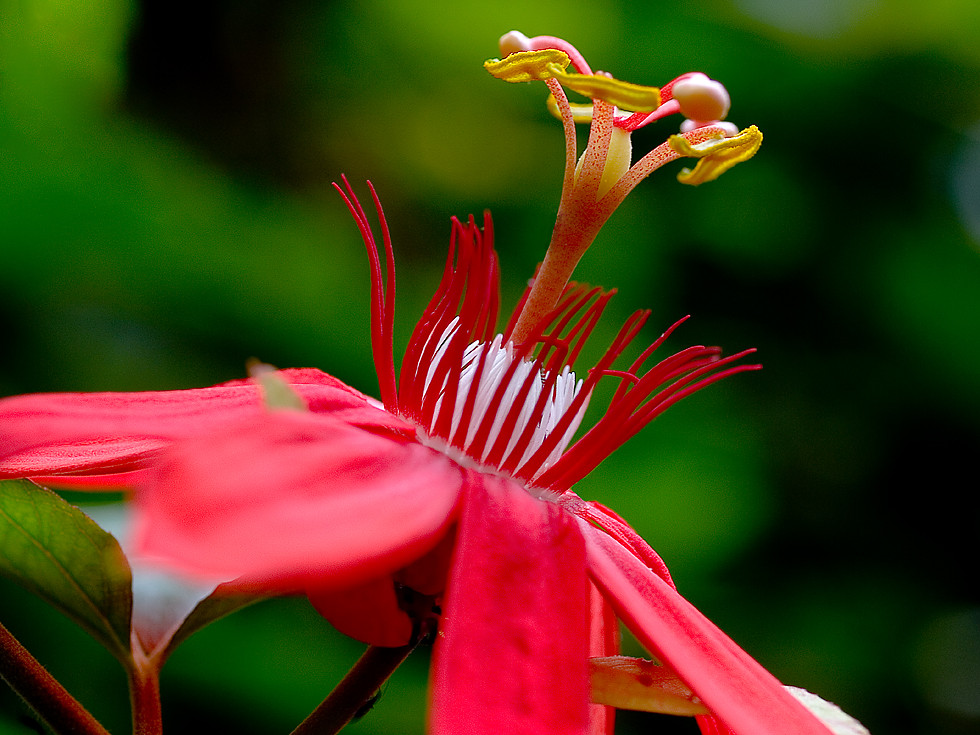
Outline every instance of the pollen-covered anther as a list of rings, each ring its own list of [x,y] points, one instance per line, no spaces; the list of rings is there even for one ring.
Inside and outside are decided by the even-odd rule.
[[[693,139],[689,140],[682,135],[671,136],[667,143],[671,149],[680,155],[700,159],[694,170],[684,169],[678,176],[678,180],[682,183],[697,185],[714,179],[738,163],[748,160],[756,153],[762,142],[762,134],[755,125],[733,134],[723,130],[723,137],[717,136],[715,129],[721,125],[714,124],[701,131],[687,134]]]

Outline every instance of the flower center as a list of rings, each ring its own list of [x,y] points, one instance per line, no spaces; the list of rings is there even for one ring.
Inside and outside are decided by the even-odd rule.
[[[752,350],[722,357],[720,348],[695,345],[650,365],[653,355],[683,319],[673,325],[623,370],[613,366],[642,330],[650,312],[638,311],[627,320],[597,363],[579,380],[571,369],[614,293],[572,282],[554,283],[558,291],[535,309],[529,309],[551,259],[561,256],[562,248],[551,248],[502,332],[498,333],[499,272],[490,213],[485,213],[482,229],[471,216],[465,223],[453,217],[451,242],[443,277],[410,337],[398,375],[393,360],[394,262],[390,236],[379,199],[370,189],[383,236],[380,249],[363,208],[345,178],[343,189],[337,186],[360,229],[370,259],[372,291],[372,344],[384,408],[415,423],[420,440],[464,464],[518,479],[536,496],[562,495],[625,441],[680,399],[735,373],[758,369],[758,365],[736,364]],[[754,153],[760,139],[754,128],[729,138],[711,126],[672,139],[644,158],[663,155],[666,161],[684,155],[701,159],[694,171],[682,176],[706,181]],[[602,176],[596,174],[588,192],[579,191],[586,171],[602,171],[607,163],[612,133],[612,107],[600,99],[595,105],[605,119],[602,156],[593,161],[587,147],[575,194],[594,198]],[[572,445],[595,385],[605,377],[620,383],[603,416]],[[598,202],[621,196],[635,183],[628,181],[640,164],[635,164]],[[574,164],[566,170],[575,179]]]
[[[498,334],[489,342],[471,341],[459,356],[452,347],[461,329],[457,316],[440,335],[425,377],[423,394],[437,397],[428,422],[421,427],[426,439],[437,438],[456,460],[462,455],[476,461],[481,468],[500,470],[506,467],[520,472],[524,469],[531,482],[555,463],[562,455],[580,424],[588,403],[588,394],[577,400],[584,384],[566,364],[554,376],[542,369],[539,361],[524,358],[513,344]],[[524,468],[545,445],[548,453],[532,468]],[[570,412],[571,421],[561,421]]]

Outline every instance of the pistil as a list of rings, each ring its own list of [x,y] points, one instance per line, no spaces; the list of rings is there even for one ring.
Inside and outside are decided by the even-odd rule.
[[[528,338],[534,326],[556,306],[579,261],[594,241],[606,218],[599,215],[599,202],[629,168],[631,152],[629,133],[615,128],[613,124],[614,106],[596,99],[588,145],[569,176],[566,170],[565,186],[550,243],[513,332],[514,343],[521,343]],[[572,114],[566,96],[555,97],[564,119],[571,123]]]

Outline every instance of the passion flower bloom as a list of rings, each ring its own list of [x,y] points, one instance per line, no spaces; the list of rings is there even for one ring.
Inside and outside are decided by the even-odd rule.
[[[630,316],[594,367],[577,374],[572,370],[612,294],[568,281],[575,264],[618,202],[648,172],[681,155],[702,159],[686,178],[696,184],[754,153],[760,136],[716,123],[720,85],[694,76],[674,82],[676,112],[696,110],[689,128],[629,167],[628,134],[669,104],[666,93],[593,74],[575,50],[561,39],[507,34],[501,48],[515,52],[487,67],[509,81],[544,79],[566,131],[569,154],[555,237],[527,292],[498,333],[499,273],[491,222],[455,221],[443,278],[412,334],[398,373],[393,356],[394,255],[381,203],[371,190],[382,233],[380,246],[350,185],[340,190],[359,227],[370,259],[373,354],[380,385],[380,403],[316,369],[285,370],[257,382],[235,381],[204,389],[167,392],[30,395],[0,401],[0,475],[103,488],[136,484],[139,521],[135,542],[142,553],[196,578],[229,579],[272,591],[305,590],[322,614],[342,631],[377,646],[400,646],[438,617],[431,688],[431,733],[600,733],[612,731],[612,708],[589,704],[590,695],[603,704],[636,705],[623,682],[639,683],[644,707],[697,716],[704,732],[746,735],[826,735],[829,729],[775,679],[678,593],[662,560],[618,514],[575,494],[572,487],[608,455],[675,402],[719,380],[759,366],[739,362],[750,350],[725,357],[717,347],[694,346],[654,361],[677,322],[625,366],[617,366],[648,320],[648,311]],[[618,621],[622,621],[659,661],[639,670],[608,665],[618,650]],[[585,432],[580,431],[587,405],[599,380],[619,381],[601,417]],[[591,120],[589,144],[576,162],[575,119]],[[569,105],[562,84],[589,97],[588,109]],[[286,401],[269,397],[277,377],[289,388]]]

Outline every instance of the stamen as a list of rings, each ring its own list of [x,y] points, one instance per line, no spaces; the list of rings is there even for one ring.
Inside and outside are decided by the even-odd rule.
[[[540,36],[529,38],[519,31],[513,30],[502,36],[499,40],[499,47],[502,55],[506,56],[515,53],[534,50],[557,49],[566,54],[575,68],[582,74],[592,74],[591,69],[579,51],[569,43],[563,39],[551,36]]]
[[[577,157],[577,135],[575,127],[574,112],[560,83],[556,80],[550,79],[546,83],[551,92],[551,97],[555,99],[558,108],[561,114],[565,144],[565,163],[562,190],[559,206],[559,211],[565,211],[572,194],[575,182],[575,173]],[[521,303],[521,310],[523,311],[524,303]]]
[[[584,57],[574,46],[565,40],[558,37],[543,35],[528,39],[529,48],[533,50],[540,49],[554,48],[562,51],[568,55],[572,64],[578,72],[584,75],[589,75],[593,72]]]
[[[539,50],[512,53],[501,59],[491,59],[484,62],[485,69],[498,79],[513,83],[527,82],[536,80],[541,81],[554,78],[556,72],[560,73],[567,67],[570,62],[568,55],[563,52],[553,48],[547,48]]]
[[[757,369],[757,365],[733,365],[748,352],[723,358],[718,347],[692,346],[647,368],[643,367],[677,325],[672,326],[623,371],[612,366],[643,328],[650,312],[638,312],[629,318],[595,367],[581,380],[571,369],[612,294],[569,282],[573,270],[609,215],[641,179],[663,164],[685,155],[699,159],[694,171],[682,171],[680,181],[695,184],[710,180],[757,152],[762,136],[755,127],[736,133],[720,122],[731,104],[725,87],[700,73],[685,74],[659,89],[629,84],[592,71],[576,49],[563,40],[545,36],[529,38],[515,31],[501,38],[502,60],[487,61],[487,71],[509,82],[544,80],[551,92],[552,104],[561,117],[566,139],[566,165],[559,215],[546,256],[503,335],[495,335],[499,294],[499,275],[489,214],[481,232],[472,217],[464,224],[453,217],[450,249],[441,281],[409,340],[399,381],[395,376],[392,352],[394,297],[394,269],[390,235],[374,188],[370,190],[381,225],[384,266],[365,212],[346,179],[337,188],[356,221],[368,251],[372,286],[372,344],[385,407],[417,422],[420,433],[479,464],[523,480],[532,491],[564,493],[612,451],[679,399],[736,372]],[[630,131],[676,111],[688,117],[682,132],[631,165]],[[608,376],[619,382],[606,414],[569,449],[597,383]],[[589,140],[580,158],[576,155],[575,118],[591,121]],[[569,104],[564,86],[588,97],[592,105]],[[627,534],[612,519],[593,520],[617,535]],[[641,559],[651,554],[631,538],[628,544]],[[616,106],[637,112],[620,114]]]
[[[593,74],[581,54],[565,40],[549,36],[528,37],[514,30],[499,39],[504,58],[485,61],[485,68],[495,76],[508,82],[545,81],[551,92],[547,107],[561,117],[566,140],[566,162],[561,199],[552,238],[532,287],[521,304],[519,318],[508,331],[518,345],[528,340],[533,326],[553,308],[578,263],[610,215],[640,181],[662,165],[683,155],[702,158],[693,171],[685,170],[677,177],[682,183],[697,184],[714,179],[730,167],[754,155],[761,142],[761,134],[753,127],[739,133],[731,124],[722,122],[730,107],[730,96],[723,85],[698,71],[679,76],[660,89],[625,83],[601,72]],[[682,137],[675,136],[631,165],[630,132],[677,111],[689,118],[681,125]],[[575,122],[590,122],[590,138],[580,159],[576,153]],[[590,98],[591,104],[570,104],[563,86]],[[718,137],[735,142],[700,148],[700,143]],[[570,64],[580,73],[567,71]],[[617,107],[634,113],[621,113]]]
[[[652,112],[661,105],[660,90],[656,88],[624,82],[604,74],[579,74],[563,72],[563,69],[549,68],[552,77],[558,80],[564,86],[594,100],[600,99],[618,107],[633,111]]]
[[[600,99],[628,110],[652,112],[660,106],[660,92],[658,88],[624,82],[605,74],[577,73],[565,71],[572,60],[569,55],[552,46],[539,49],[511,53],[502,59],[492,59],[485,62],[484,67],[497,78],[513,83],[556,79],[564,86],[594,100]]]
[[[695,157],[701,159],[693,170],[684,169],[677,179],[682,183],[696,185],[713,180],[737,164],[749,159],[758,151],[762,141],[762,134],[757,127],[753,125],[734,136],[715,138],[692,144],[686,135],[672,135],[668,142],[671,148],[681,155]],[[724,136],[724,131],[719,131],[720,135]],[[705,128],[701,130],[712,130]]]

